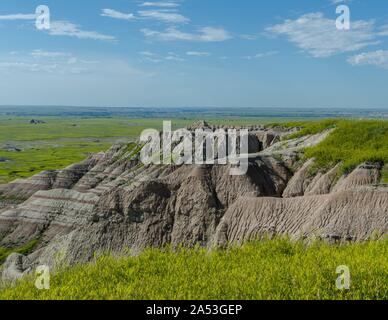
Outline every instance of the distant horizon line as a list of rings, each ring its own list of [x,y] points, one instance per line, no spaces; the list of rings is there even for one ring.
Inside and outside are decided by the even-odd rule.
[[[83,109],[91,108],[104,109],[102,108],[121,109],[305,109],[317,109],[346,110],[356,109],[359,110],[388,110],[388,106],[384,107],[352,107],[348,106],[346,107],[328,106],[316,107],[300,106],[296,107],[275,106],[267,106],[245,107],[238,106],[234,107],[210,106],[104,106],[82,105],[54,105],[50,104],[40,105],[21,105],[17,104],[13,105],[9,104],[0,105],[0,108],[12,107],[19,108],[27,107],[32,108],[44,108],[48,107],[59,108],[85,108]]]

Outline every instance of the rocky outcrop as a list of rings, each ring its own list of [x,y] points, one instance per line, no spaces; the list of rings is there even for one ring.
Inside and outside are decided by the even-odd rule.
[[[258,139],[260,142],[262,146],[262,149],[266,149],[270,147],[274,144],[281,141],[282,133],[271,130],[267,130],[269,131],[261,131],[256,134]]]
[[[50,171],[45,171],[27,179],[19,179],[5,185],[0,185],[0,196],[7,198],[27,199],[39,191],[44,190],[48,190],[56,188],[63,188],[70,189],[92,168],[100,161],[103,154],[97,154],[91,156],[86,160],[78,164],[72,165],[62,170]]]
[[[330,193],[336,182],[337,177],[339,176],[340,170],[340,165],[336,165],[335,167],[331,169],[327,172],[326,173],[318,172],[311,183],[309,185],[306,190],[305,195],[321,195]]]
[[[13,282],[18,279],[28,274],[31,270],[31,263],[27,257],[20,254],[14,253],[13,252],[8,258],[3,267],[2,278],[3,282]]]
[[[261,198],[243,197],[231,206],[222,219],[217,229],[214,241],[218,246],[233,242],[242,243],[262,236],[275,235],[290,235],[295,238],[301,238],[314,236],[333,239],[360,241],[369,239],[372,234],[386,234],[388,230],[388,189],[377,191],[370,188],[362,192],[352,191],[346,191],[320,196],[309,196],[294,198]]]
[[[16,181],[0,188],[3,197],[29,197],[23,203],[0,209],[0,246],[19,247],[35,239],[40,239],[39,244],[28,257],[12,256],[7,260],[4,276],[8,278],[21,276],[36,265],[45,264],[52,266],[64,263],[71,264],[88,261],[100,252],[129,250],[134,254],[147,247],[160,247],[170,244],[174,246],[183,245],[192,246],[198,244],[203,246],[224,245],[230,242],[243,242],[262,235],[288,234],[296,238],[312,236],[359,241],[366,239],[376,233],[384,235],[388,229],[388,188],[372,186],[379,180],[379,166],[374,164],[365,164],[338,181],[338,166],[325,172],[312,170],[314,163],[313,159],[301,164],[297,152],[307,144],[321,141],[328,133],[287,141],[275,142],[264,129],[259,129],[250,137],[256,137],[256,145],[261,148],[267,145],[267,149],[250,155],[247,174],[240,176],[230,176],[231,167],[226,165],[146,165],[140,163],[136,151],[128,151],[128,146],[116,145],[106,152],[91,156],[86,160],[62,170],[42,173],[29,179]],[[267,136],[266,143],[261,137]]]
[[[333,192],[343,191],[350,190],[360,187],[371,185],[375,185],[379,183],[380,179],[380,175],[381,165],[377,163],[365,163],[356,168],[356,169],[347,176],[343,176],[338,182],[334,188]]]
[[[303,196],[309,185],[312,181],[315,175],[311,171],[314,164],[314,160],[310,159],[305,163],[303,165],[296,173],[292,178],[288,184],[283,194],[283,197],[288,198],[300,196]]]

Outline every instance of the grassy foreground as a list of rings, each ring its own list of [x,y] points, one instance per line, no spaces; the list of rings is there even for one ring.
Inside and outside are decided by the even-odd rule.
[[[379,299],[388,300],[388,240],[358,244],[346,244],[339,246],[330,246],[319,242],[307,248],[302,242],[293,243],[286,239],[277,239],[247,244],[242,247],[236,247],[226,250],[217,250],[210,253],[203,249],[182,249],[175,253],[169,250],[148,250],[137,257],[115,258],[108,256],[98,258],[94,263],[68,268],[51,276],[51,290],[41,291],[34,288],[33,279],[23,280],[15,286],[0,291],[0,299],[168,299]],[[336,268],[341,265],[349,266],[351,276],[351,290],[340,291],[336,287]]]

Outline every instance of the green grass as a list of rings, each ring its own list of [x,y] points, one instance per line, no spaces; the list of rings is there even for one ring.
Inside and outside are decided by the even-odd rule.
[[[315,146],[304,150],[305,158],[316,158],[315,169],[323,168],[325,169],[330,168],[339,163],[343,163],[341,173],[349,173],[359,165],[365,162],[378,162],[388,165],[388,121],[380,120],[356,120],[334,119],[326,119],[326,120],[303,122],[290,122],[282,124],[288,128],[301,127],[301,130],[287,137],[287,139],[293,139],[302,137],[307,135],[320,133],[327,129],[334,129],[327,139]],[[382,172],[383,177],[382,181],[388,182],[388,175],[387,166]]]
[[[381,177],[381,182],[385,184],[388,184],[388,164],[385,164],[385,165],[382,170],[381,172],[382,178]]]
[[[319,243],[307,247],[301,242],[293,243],[286,239],[276,239],[247,244],[242,247],[236,247],[226,250],[207,251],[203,249],[182,249],[175,253],[169,250],[162,251],[155,249],[147,250],[138,257],[115,258],[108,256],[100,257],[93,263],[72,267],[51,275],[51,290],[41,291],[34,288],[34,279],[24,279],[14,287],[9,287],[0,292],[0,299],[129,299],[233,299],[388,299],[388,240],[336,246]],[[349,266],[351,275],[351,287],[349,291],[337,290],[335,283],[337,277],[336,270],[339,265]]]
[[[34,239],[36,240],[33,240],[21,247],[15,248],[10,248],[0,247],[0,265],[3,264],[6,259],[9,255],[13,253],[17,253],[25,255],[27,255],[38,245],[39,241],[39,239]]]
[[[303,128],[299,131],[287,137],[289,139],[293,139],[302,137],[308,135],[313,135],[324,131],[324,130],[336,128],[339,122],[339,120],[333,119],[327,119],[318,121],[302,122],[295,122],[285,123],[284,126],[287,127],[291,128],[295,127],[299,127]]]
[[[11,160],[5,163],[0,163],[0,183],[5,183],[16,179],[29,177],[42,171],[60,169],[84,159],[91,153],[97,152],[108,149],[110,145],[109,143],[80,143],[75,142],[67,145],[62,145],[57,147],[47,146],[40,146],[20,152],[12,152],[0,151],[0,156]]]
[[[335,124],[336,128],[330,136],[318,145],[305,150],[305,156],[309,158],[316,158],[316,165],[319,167],[330,167],[338,163],[342,163],[342,172],[347,173],[351,171],[360,164],[367,162],[379,162],[383,164],[388,164],[388,121],[364,120],[340,120]]]

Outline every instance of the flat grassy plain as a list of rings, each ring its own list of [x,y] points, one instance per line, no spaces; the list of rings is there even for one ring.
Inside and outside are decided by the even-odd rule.
[[[109,255],[98,258],[92,263],[63,269],[51,276],[50,290],[37,290],[34,286],[34,279],[30,278],[21,281],[15,286],[0,291],[0,300],[25,300],[59,300],[66,299],[89,300],[101,299],[138,300],[210,299],[233,300],[237,299],[292,300],[351,300],[368,299],[388,300],[388,241],[370,242],[359,244],[347,244],[332,246],[320,242],[307,246],[301,242],[292,242],[287,239],[280,238],[272,240],[265,240],[223,250],[208,251],[204,249],[181,249],[177,251],[149,249],[137,257],[115,258]],[[350,269],[351,283],[350,290],[339,290],[336,286],[336,279],[340,276],[335,272],[339,266],[346,266]]]
[[[46,117],[38,119],[46,122],[35,125],[29,123],[30,119],[22,117],[12,118],[1,117],[0,123],[0,157],[7,160],[0,163],[0,183],[5,183],[15,179],[29,177],[44,170],[60,169],[85,158],[88,154],[105,150],[118,140],[134,140],[143,129],[161,125],[160,121],[112,118],[104,119],[94,119]],[[21,150],[20,152],[3,150],[10,146]]]

